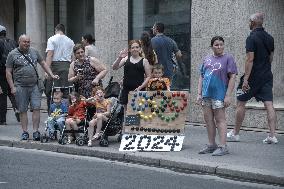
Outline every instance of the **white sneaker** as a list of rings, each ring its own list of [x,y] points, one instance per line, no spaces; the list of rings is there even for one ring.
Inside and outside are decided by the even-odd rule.
[[[89,140],[87,145],[88,147],[92,147],[92,140]]]
[[[236,135],[234,134],[234,130],[231,130],[231,131],[227,133],[227,141],[230,142],[239,142],[240,140],[240,136],[238,135]]]
[[[67,144],[71,144],[73,140],[73,137],[72,136],[68,136],[67,140]]]
[[[263,143],[268,144],[277,144],[278,142],[277,138],[275,136],[273,137],[268,136],[267,138],[263,140]]]

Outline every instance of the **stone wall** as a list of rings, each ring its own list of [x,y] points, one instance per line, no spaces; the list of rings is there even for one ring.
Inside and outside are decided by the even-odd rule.
[[[96,45],[100,50],[100,56],[102,60],[108,67],[110,71],[105,80],[106,82],[110,76],[114,76],[114,80],[119,81],[122,77],[122,69],[115,71],[111,70],[111,66],[112,64],[118,56],[119,51],[123,49],[123,48],[127,48],[128,38],[128,0],[94,0],[95,18],[95,31]]]
[[[189,118],[190,122],[203,122],[203,120],[201,108],[193,103],[195,101],[197,93],[197,86],[199,74],[199,66],[204,56],[211,52],[209,47],[211,38],[216,35],[220,35],[224,37],[225,41],[225,51],[228,52],[234,56],[237,63],[239,74],[238,79],[244,72],[245,48],[245,40],[249,33],[249,16],[256,12],[265,12],[264,28],[275,38],[275,48],[274,59],[272,69],[274,76],[274,91],[275,103],[282,103],[284,100],[284,66],[283,62],[284,58],[283,48],[284,40],[284,22],[282,18],[284,17],[284,1],[280,0],[269,0],[271,1],[261,0],[256,1],[250,0],[242,0],[244,1],[230,0],[226,1],[220,0],[192,0],[191,25],[191,103]],[[243,125],[251,127],[266,127],[267,123],[264,109],[250,109],[247,113]],[[278,120],[278,129],[284,130],[283,107],[277,110]],[[234,124],[234,117],[235,107],[232,107],[227,110],[229,124]]]

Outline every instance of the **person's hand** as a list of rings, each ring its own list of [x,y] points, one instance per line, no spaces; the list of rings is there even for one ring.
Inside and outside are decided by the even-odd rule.
[[[140,91],[142,89],[141,86],[139,86],[133,91]]]
[[[246,93],[249,91],[250,87],[248,81],[245,79],[244,79],[242,87],[243,92]]]
[[[4,93],[3,92],[1,86],[0,87],[0,94]]]
[[[11,94],[15,95],[16,91],[16,88],[14,87],[12,88],[11,89]]]
[[[83,79],[83,75],[82,75],[78,73],[74,78],[74,81]]]
[[[52,77],[52,78],[57,80],[61,78],[57,75],[53,75],[53,73],[51,77]]]
[[[224,101],[224,107],[226,108],[230,106],[231,104],[231,97],[226,95]]]
[[[44,76],[47,80],[49,77],[49,76],[45,71]]]
[[[125,58],[128,54],[128,49],[122,49],[124,50],[120,51],[119,56],[119,58]]]
[[[92,84],[96,86],[97,85],[99,85],[99,81],[96,77],[92,82]]]
[[[202,95],[198,94],[196,101],[196,104],[201,105],[202,105]]]

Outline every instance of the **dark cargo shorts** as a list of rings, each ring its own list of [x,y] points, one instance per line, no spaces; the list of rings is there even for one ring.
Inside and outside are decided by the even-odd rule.
[[[245,93],[242,90],[242,84],[240,83],[237,89],[237,93],[236,94],[238,100],[241,101],[247,101],[254,97],[258,101],[263,101],[261,102],[268,101],[273,101],[273,95],[272,91],[273,85],[273,80],[269,80],[263,84],[250,86],[251,87],[250,90]]]

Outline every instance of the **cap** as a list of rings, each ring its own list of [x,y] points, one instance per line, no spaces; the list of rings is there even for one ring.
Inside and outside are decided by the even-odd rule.
[[[6,31],[6,28],[4,26],[0,25],[0,32],[5,31]]]

